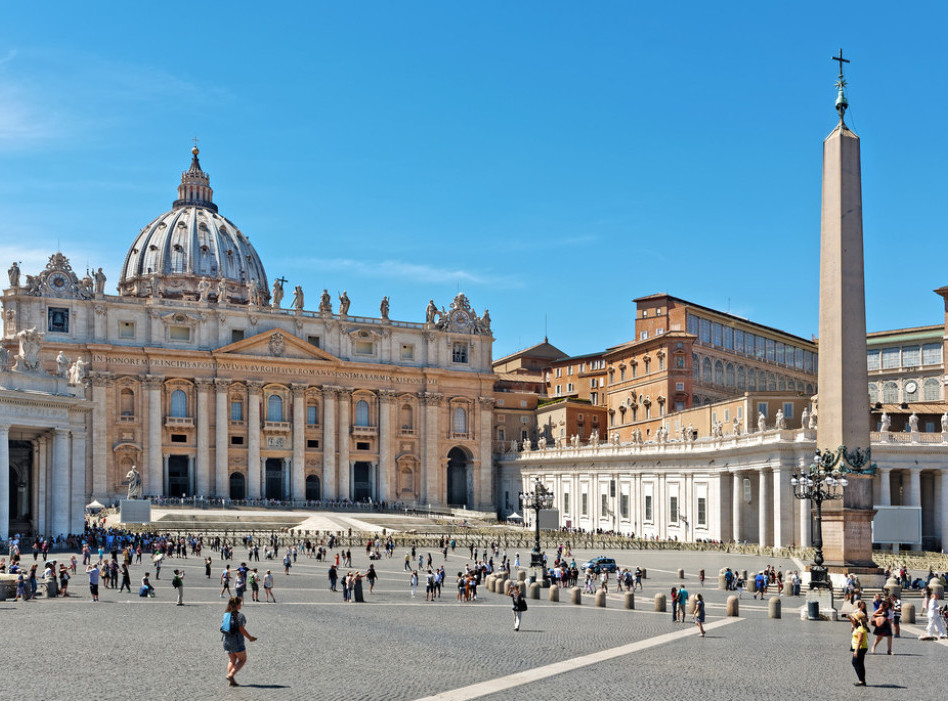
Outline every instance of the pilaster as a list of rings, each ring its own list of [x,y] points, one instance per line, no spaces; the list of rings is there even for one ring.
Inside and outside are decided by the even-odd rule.
[[[247,496],[251,499],[259,499],[261,494],[261,397],[263,382],[259,381],[246,381],[248,392],[248,415],[247,428],[248,438],[247,481],[248,491]]]

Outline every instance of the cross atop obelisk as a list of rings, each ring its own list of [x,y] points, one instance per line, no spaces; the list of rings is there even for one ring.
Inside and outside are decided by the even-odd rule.
[[[838,91],[836,103],[836,108],[840,118],[840,122],[843,122],[845,112],[848,107],[848,101],[846,100],[845,93],[846,82],[844,77],[843,68],[843,63],[851,63],[848,59],[843,58],[843,51],[840,47],[839,55],[831,58],[839,63],[839,75],[835,85]]]

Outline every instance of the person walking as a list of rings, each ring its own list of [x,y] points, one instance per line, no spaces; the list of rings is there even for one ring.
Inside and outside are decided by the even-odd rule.
[[[248,574],[248,578],[252,594],[252,601],[259,602],[259,589],[258,572],[257,568],[253,568]]]
[[[866,626],[866,615],[862,610],[858,610],[851,615],[852,627],[852,637],[851,641],[852,659],[852,665],[856,673],[858,681],[853,684],[856,686],[866,686],[865,656],[869,648],[868,640],[869,632]]]
[[[283,563],[286,575],[289,575],[289,571],[292,565],[292,561],[291,556],[289,550],[288,550],[283,560]]]
[[[677,588],[673,586],[670,592],[670,603],[671,609],[672,621],[677,623],[678,605],[678,592]]]
[[[411,573],[410,579],[410,583],[411,597],[414,598],[416,597],[416,593],[418,586],[418,574],[416,570]]]
[[[276,603],[275,595],[273,593],[273,579],[271,571],[268,569],[263,579],[263,583],[265,594],[265,602],[269,602],[272,598],[273,603]]]
[[[246,631],[246,618],[240,611],[243,601],[237,597],[230,597],[224,613],[230,613],[232,618],[236,618],[230,630],[235,632],[222,632],[223,649],[228,654],[228,664],[226,678],[230,686],[240,686],[234,676],[245,666],[247,661],[245,641],[253,642],[258,639]]]
[[[229,564],[227,564],[221,575],[220,580],[222,587],[220,595],[220,598],[224,598],[224,592],[226,591],[229,598],[231,596],[230,583],[231,573]]]
[[[926,586],[923,607],[927,614],[928,623],[925,633],[921,636],[919,636],[919,640],[933,640],[946,638],[946,632],[945,621],[939,607],[939,602],[937,592]]]
[[[374,568],[374,564],[370,564],[366,576],[368,580],[369,584],[369,590],[371,594],[374,589],[374,585],[378,577],[376,570]]]
[[[873,613],[873,619],[875,639],[869,654],[875,654],[877,648],[882,639],[886,639],[887,643],[887,654],[892,655],[892,647],[893,643],[892,634],[892,614],[891,605],[888,599],[882,599]]]
[[[705,637],[704,623],[705,621],[705,604],[702,594],[698,593],[696,596],[695,608],[693,616],[694,616],[694,620],[700,632],[700,637]]]
[[[88,566],[86,572],[89,578],[89,587],[93,602],[98,602],[99,598],[100,571],[97,566]]]
[[[522,613],[527,610],[527,604],[519,586],[516,585],[512,587],[511,586],[510,595],[512,602],[512,606],[514,617],[514,628],[515,632],[518,632],[520,628],[522,620]]]
[[[204,562],[205,566],[205,570],[206,578],[209,579],[211,578],[212,559],[209,555],[208,557],[206,557]]]
[[[689,597],[689,593],[683,585],[679,590],[678,595],[678,599],[679,619],[683,624],[686,619],[686,613]]]
[[[122,580],[121,585],[119,591],[127,590],[131,594],[130,583],[130,574],[128,569],[128,565],[123,563],[122,568]]]
[[[176,569],[173,570],[172,586],[175,590],[176,588],[177,600],[176,606],[183,606],[183,580],[185,573]]]

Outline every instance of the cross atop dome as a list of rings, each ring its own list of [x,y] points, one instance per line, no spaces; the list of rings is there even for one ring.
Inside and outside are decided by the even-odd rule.
[[[172,208],[176,209],[187,206],[200,206],[218,212],[218,207],[213,202],[213,192],[209,183],[209,175],[202,170],[198,157],[199,151],[196,138],[194,138],[195,145],[191,151],[193,155],[191,164],[189,169],[182,173],[181,183],[178,187],[178,199],[174,201]]]

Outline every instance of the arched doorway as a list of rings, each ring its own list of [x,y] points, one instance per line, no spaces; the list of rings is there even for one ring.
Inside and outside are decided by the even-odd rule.
[[[9,440],[9,533],[28,533],[33,531],[33,521],[30,507],[33,484],[32,476],[33,454],[32,442],[23,440]]]
[[[353,470],[352,497],[353,501],[363,501],[373,497],[371,474],[371,463],[359,461],[353,465]]]
[[[283,486],[284,487],[283,473],[284,461],[279,458],[267,458],[265,464],[265,498],[270,499],[282,500],[284,496]]]
[[[185,455],[172,455],[168,457],[168,471],[166,497],[182,497],[190,494],[190,490],[189,457]]]
[[[320,478],[316,475],[310,475],[306,477],[305,486],[305,499],[308,501],[316,501],[320,500]]]
[[[246,498],[246,481],[243,474],[235,472],[230,475],[229,482],[229,491],[230,499],[235,500],[242,500]]]
[[[471,490],[469,486],[470,461],[466,452],[458,447],[454,447],[448,454],[447,483],[447,504],[453,506],[467,506],[469,502],[469,497]]]

